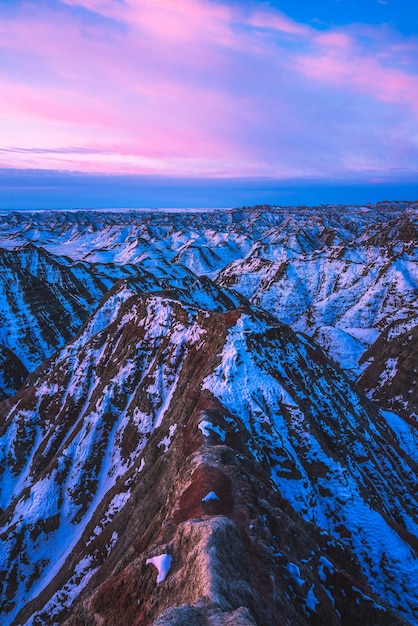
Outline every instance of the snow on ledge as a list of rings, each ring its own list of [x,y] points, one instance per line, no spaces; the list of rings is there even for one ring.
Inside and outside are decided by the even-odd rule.
[[[305,581],[301,578],[299,566],[293,562],[289,562],[286,567],[286,568],[290,575],[293,579],[300,587],[303,586]]]
[[[157,578],[156,580],[157,584],[163,582],[166,578],[168,574],[171,567],[172,557],[171,555],[165,553],[160,555],[150,558],[146,560],[146,564],[150,564],[154,565],[158,572]]]
[[[220,438],[223,443],[226,438],[226,434],[224,430],[218,426],[214,425],[207,420],[202,420],[198,425],[198,427],[206,438],[210,436],[210,430],[217,434]]]
[[[210,491],[203,499],[202,497],[202,502],[207,502],[213,500],[219,500],[219,498],[215,492],[214,491]]]

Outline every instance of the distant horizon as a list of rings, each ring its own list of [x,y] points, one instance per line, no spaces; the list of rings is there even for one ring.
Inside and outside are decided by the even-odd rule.
[[[0,210],[86,210],[90,209],[113,210],[145,210],[225,209],[266,204],[273,206],[316,206],[332,204],[345,204],[358,205],[389,201],[418,201],[418,181],[397,179],[343,181],[339,180],[299,179],[280,180],[272,178],[251,177],[219,178],[87,174],[80,172],[68,172],[45,170],[21,170],[2,168],[0,172]]]
[[[105,213],[120,212],[145,212],[190,213],[223,212],[247,209],[257,208],[266,206],[273,209],[300,208],[324,208],[333,206],[358,208],[374,206],[387,203],[404,204],[413,204],[418,203],[418,197],[411,200],[403,198],[389,200],[387,199],[378,200],[374,202],[323,203],[305,204],[288,204],[258,203],[246,205],[226,206],[219,206],[215,207],[207,206],[198,207],[192,206],[177,207],[165,206],[134,206],[126,207],[122,206],[106,207],[99,207],[83,206],[67,208],[68,207],[57,207],[51,208],[47,207],[35,208],[0,208],[0,215],[4,215],[12,212],[31,213],[54,212],[52,211],[71,213],[92,211]]]

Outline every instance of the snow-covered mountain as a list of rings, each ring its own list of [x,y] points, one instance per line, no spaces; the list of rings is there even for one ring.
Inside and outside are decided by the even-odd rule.
[[[311,334],[344,369],[355,377],[362,369],[358,362],[362,354],[393,321],[410,318],[416,311],[418,269],[417,228],[413,221],[413,215],[401,215],[397,229],[392,223],[380,225],[380,230],[370,225],[353,238],[341,241],[338,236],[341,231],[334,229],[330,247],[313,236],[314,228],[301,234],[293,223],[291,232],[272,234],[263,243],[258,242],[245,257],[231,263],[217,275],[218,284],[232,287],[247,297],[252,302],[272,312],[280,319],[294,328]]]
[[[4,285],[1,301],[5,329],[2,336],[2,370],[15,380],[13,389],[3,385],[7,399],[0,403],[0,622],[5,625],[216,625],[418,624],[418,535],[416,395],[416,282],[415,204],[360,208],[284,209],[259,208],[194,214],[89,212],[13,214],[3,216],[2,232]],[[269,268],[285,263],[289,268],[275,274]],[[341,367],[318,346],[319,340],[340,363]],[[13,326],[21,339],[13,343]],[[42,344],[37,337],[55,338]],[[27,370],[32,370],[18,391]]]
[[[295,208],[261,207],[193,213],[155,211],[93,212],[60,212],[6,213],[0,221],[0,239],[2,247],[11,249],[30,241],[54,254],[97,264],[114,264],[119,268],[133,265],[151,273],[158,280],[182,279],[185,271],[192,272],[191,276],[210,277],[222,288],[232,288],[256,305],[268,310],[295,329],[311,334],[331,357],[355,380],[366,367],[359,362],[363,354],[392,322],[408,319],[415,314],[418,281],[417,222],[418,203],[399,202],[357,207],[330,206],[315,208],[299,207]]]
[[[67,257],[57,256],[31,243],[27,243],[13,250],[0,249],[0,268],[2,279],[0,286],[0,349],[11,351],[24,368],[32,370],[76,335],[82,325],[93,312],[103,297],[118,281],[123,280],[140,293],[168,290],[187,303],[222,311],[235,307],[245,299],[237,294],[216,285],[206,277],[198,277],[186,268],[174,266],[172,272],[157,270],[152,274],[139,264],[89,263],[85,261],[73,261]],[[1,376],[11,377],[11,369],[4,359],[0,359],[0,394],[13,395],[23,383],[19,377],[14,385],[13,380],[3,384]]]
[[[28,369],[32,370],[66,342],[73,337],[111,285],[109,280],[106,284],[88,271],[82,264],[72,266],[70,260],[60,257],[56,258],[43,249],[28,243],[12,251],[0,249],[0,268],[2,279],[0,283],[0,342],[17,356]]]

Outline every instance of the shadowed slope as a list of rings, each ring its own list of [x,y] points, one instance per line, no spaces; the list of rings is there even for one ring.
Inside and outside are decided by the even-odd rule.
[[[27,369],[14,353],[5,346],[0,345],[0,402],[9,397],[15,395],[22,385],[28,373]]]
[[[383,406],[413,420],[418,418],[418,328],[416,317],[391,324],[377,340],[363,355],[362,362],[366,363],[366,368],[358,382],[359,387],[365,391],[368,396]]]

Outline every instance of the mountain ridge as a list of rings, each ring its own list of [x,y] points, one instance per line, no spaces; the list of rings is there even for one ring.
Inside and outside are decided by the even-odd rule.
[[[24,564],[25,545],[27,555],[35,548],[42,533],[50,537],[48,539],[51,543],[53,536],[58,533],[60,544],[55,543],[55,549],[62,544],[63,519],[61,514],[61,528],[57,526],[55,503],[58,500],[66,507],[65,516],[70,523],[69,529],[79,528],[75,540],[64,552],[71,563],[71,553],[78,546],[75,553],[78,563],[88,563],[87,577],[94,569],[87,556],[80,559],[80,550],[84,552],[91,541],[94,546],[94,535],[91,537],[91,528],[97,526],[95,507],[103,508],[106,501],[111,508],[116,506],[115,503],[127,505],[130,499],[122,494],[127,494],[126,487],[121,488],[120,481],[116,478],[125,476],[121,482],[125,483],[130,467],[141,468],[141,449],[151,448],[152,458],[156,459],[160,454],[164,466],[164,450],[169,450],[177,436],[176,434],[182,423],[181,415],[183,411],[177,405],[184,406],[184,402],[197,393],[201,400],[200,411],[204,410],[204,418],[197,427],[205,441],[207,437],[214,437],[219,446],[228,436],[236,437],[236,420],[245,429],[244,446],[247,446],[250,456],[252,455],[258,464],[273,471],[270,478],[277,484],[282,500],[289,503],[285,504],[285,511],[290,505],[291,510],[299,511],[303,518],[309,513],[298,506],[298,498],[295,501],[292,492],[286,491],[285,485],[290,480],[304,480],[301,473],[304,471],[299,463],[294,465],[296,458],[291,451],[293,446],[297,445],[299,456],[304,447],[295,442],[294,437],[300,438],[302,435],[297,424],[294,424],[291,417],[289,434],[292,433],[288,445],[282,439],[287,427],[272,431],[270,426],[263,427],[264,420],[268,419],[266,415],[275,416],[274,419],[284,419],[279,417],[285,409],[295,412],[302,417],[303,414],[308,415],[313,411],[306,405],[307,394],[303,390],[306,385],[312,390],[318,385],[316,376],[312,379],[299,379],[294,369],[300,358],[307,358],[308,351],[311,356],[309,358],[315,357],[317,364],[316,367],[331,377],[329,385],[335,376],[330,362],[318,352],[317,346],[307,346],[285,325],[280,324],[272,318],[242,307],[229,313],[221,314],[187,309],[177,301],[154,295],[128,297],[121,305],[116,319],[110,322],[110,324],[87,339],[84,337],[84,347],[79,346],[74,352],[63,350],[63,358],[56,357],[55,364],[52,363],[48,373],[41,376],[39,380],[29,380],[29,385],[20,392],[13,403],[10,400],[5,403],[11,411],[7,422],[13,431],[18,411],[22,418],[33,420],[31,406],[39,406],[39,427],[49,423],[49,435],[47,430],[40,439],[33,432],[32,445],[27,448],[26,458],[16,458],[16,464],[9,465],[17,475],[18,470],[25,471],[29,466],[30,468],[26,484],[23,482],[23,489],[21,492],[15,491],[9,510],[6,509],[2,517],[3,532],[10,542],[11,528],[17,524],[16,530],[23,522],[22,531],[19,531],[22,538],[19,550],[23,561],[20,578],[25,571],[28,577],[28,564]],[[277,387],[282,389],[282,409],[272,407],[262,420],[262,416],[259,413],[256,421],[245,419],[245,413],[236,412],[236,406],[231,414],[229,395],[224,398],[222,389],[226,389],[233,398],[239,397],[240,391],[233,389],[238,384],[238,389],[242,389],[241,377],[230,372],[224,376],[216,369],[232,366],[229,360],[233,358],[233,363],[239,363],[244,357],[244,353],[250,358],[253,384],[245,388],[254,390],[250,393],[255,395],[255,410],[260,413],[260,407],[263,406],[262,395],[268,391],[268,381],[274,386],[277,385],[271,375],[279,375],[285,386]],[[202,516],[202,508],[208,507],[201,500],[206,495],[199,491],[196,503],[195,488],[191,487],[195,481],[192,477],[191,485],[185,487],[182,495],[178,499],[178,509],[174,506],[171,523],[164,513],[168,505],[167,503],[161,504],[163,512],[158,514],[163,516],[165,524],[169,526],[176,522],[186,524],[197,516]],[[210,478],[210,472],[226,473],[220,470],[221,464],[202,463],[215,469],[203,472],[203,477],[207,476],[207,491],[215,491],[219,499],[231,497],[231,491],[227,487],[226,479]],[[388,509],[389,515],[404,516],[407,525],[414,529],[413,515],[408,499],[402,504],[399,502],[392,504],[392,512]],[[263,355],[258,335],[261,332],[267,341],[267,355],[255,367],[251,363],[253,357],[248,356],[256,354],[253,345],[251,350],[246,350],[248,341],[255,342]],[[333,476],[332,463],[334,463],[331,458],[330,472],[330,482],[325,481],[324,487],[314,488],[317,506],[322,507],[329,496],[326,495],[327,488],[332,490],[332,485],[336,479],[338,485],[338,476]],[[208,502],[209,510],[215,514],[215,518],[228,516],[233,508],[233,502]],[[73,406],[74,400],[80,408],[76,412],[74,425],[68,424],[68,416],[63,422],[57,418],[55,406],[61,406],[60,413],[66,414],[66,406]],[[65,471],[64,476],[73,478],[66,478],[66,497],[59,486],[59,479],[56,478],[64,469],[59,459],[74,459]],[[67,573],[67,582],[62,586],[62,591],[56,590],[52,597],[58,606],[63,593],[65,599],[65,585],[70,587],[74,586],[74,576],[77,576],[75,569],[72,576]],[[44,578],[52,584],[61,575],[58,572],[51,578],[56,566],[51,570],[42,560],[30,565],[33,568],[39,563],[44,563]],[[290,368],[287,375],[284,370],[277,369],[277,363],[272,365],[273,353],[279,351],[277,354],[281,362],[284,358]],[[405,453],[398,460],[399,467],[397,471],[403,471],[402,467],[408,467],[408,480],[414,480],[409,476],[412,470],[411,460],[405,465]],[[394,497],[386,480],[380,479],[379,490],[375,492],[374,499],[378,493],[384,492],[386,484],[389,499]],[[141,371],[144,373],[138,379],[142,392],[138,395],[134,382],[129,383],[129,373],[134,373],[136,379]],[[129,424],[135,424],[135,411],[139,410],[142,416],[136,426],[130,430],[128,439],[123,436]],[[227,601],[220,601],[216,594],[213,597],[214,607],[227,609]],[[408,485],[405,473],[402,478],[397,478],[398,501],[401,493],[400,485]],[[258,623],[271,623],[271,617],[260,618],[264,611],[257,609]],[[43,611],[47,610],[51,620],[53,616],[51,599],[44,605]],[[296,384],[298,408],[292,409],[291,397],[295,400],[294,392],[292,388]],[[61,377],[60,371],[74,372],[66,384]],[[349,520],[343,518],[345,528],[350,532],[355,532],[356,524],[350,526]],[[181,479],[174,478],[173,483],[175,493],[179,488],[184,487]],[[52,497],[54,501],[49,506],[47,517],[44,517],[45,501]],[[21,611],[11,623],[20,623],[27,613]],[[336,382],[343,385],[346,394],[348,389],[347,384],[339,373]],[[262,367],[264,381],[257,382],[257,367]],[[320,461],[309,461],[309,453],[304,462],[315,466],[324,462],[325,457]],[[236,346],[239,352],[236,358],[231,353],[235,348],[228,344],[228,335],[232,338],[232,346]],[[376,511],[375,525],[382,505],[378,503],[371,509]],[[71,568],[68,569],[68,560],[66,564],[63,558],[59,561],[64,569],[71,574]],[[329,403],[331,397],[338,397],[337,393],[327,393],[324,401]],[[382,444],[377,444],[380,450],[380,463],[384,463],[385,453],[381,450]],[[144,472],[146,471],[147,461],[139,472],[139,477],[144,480]],[[33,540],[23,539],[26,535],[25,528],[31,528],[30,535]],[[46,619],[41,616],[46,614],[38,609],[31,615]],[[272,346],[272,342],[282,341],[280,338],[284,334],[285,344]],[[112,541],[101,549],[104,552],[112,550]],[[320,508],[317,508],[319,517],[316,522],[323,527],[324,520],[321,521]],[[94,370],[86,365],[94,355]],[[403,531],[400,545],[405,541],[408,544],[408,537]],[[129,370],[129,364],[134,357],[136,368]],[[70,358],[76,358],[78,365],[66,363]],[[184,345],[187,355],[182,356],[179,346]],[[381,595],[385,587],[379,583],[374,592],[379,589]],[[331,531],[335,543],[337,523]],[[4,579],[13,587],[9,572]],[[341,487],[338,487],[339,498],[345,498]],[[203,341],[205,333],[210,333],[210,341]],[[165,363],[165,375],[160,368],[161,361]],[[58,405],[56,395],[65,395]],[[67,424],[67,434],[62,433],[62,425]],[[314,394],[316,400],[320,399],[321,394],[318,391]],[[368,589],[363,592],[367,596],[374,593]],[[186,343],[179,343],[178,332]],[[211,346],[213,357],[209,357],[208,346]],[[74,342],[83,340],[82,332]],[[305,433],[313,429],[307,425],[304,428]],[[164,423],[163,431],[167,434],[163,438],[160,431]],[[78,570],[81,580],[83,579],[83,569]],[[33,612],[33,607],[38,605],[28,604],[28,608]],[[17,448],[13,448],[13,438],[10,442],[10,451]],[[217,454],[216,450],[210,450],[209,455]],[[332,495],[332,508],[335,509],[335,501]],[[136,405],[133,413],[129,408],[131,405]],[[130,337],[135,337],[136,349]],[[153,623],[140,619],[138,623]],[[310,473],[311,481],[317,471]],[[43,494],[41,501],[35,493]],[[383,515],[382,523],[387,525],[387,521]],[[229,528],[228,523],[219,521],[222,528],[224,523]],[[311,371],[312,367],[303,369],[305,372]],[[89,387],[88,381],[91,380],[94,387]],[[188,463],[182,463],[183,472]],[[335,400],[332,405],[335,413],[336,408]],[[144,394],[149,398],[144,404]],[[118,410],[115,414],[112,408],[113,405]],[[34,502],[30,507],[28,497]],[[73,452],[69,455],[68,451],[72,446]],[[37,510],[41,512],[41,517],[37,517]],[[390,524],[391,532],[397,532]],[[244,594],[248,606],[248,594]],[[300,356],[299,352],[307,354],[305,357]],[[31,478],[34,480],[29,492]],[[11,546],[11,555],[16,548]],[[193,455],[189,457],[193,466]],[[77,393],[71,400],[71,393]],[[354,447],[358,445],[354,440],[352,444]],[[226,365],[223,355],[227,355]],[[192,383],[197,375],[197,383]],[[28,512],[32,510],[32,520]],[[90,540],[85,540],[90,532]],[[82,372],[82,380],[79,378],[79,373]],[[172,323],[166,324],[170,317]],[[38,486],[44,485],[40,492]],[[70,620],[69,624],[79,622]],[[291,572],[297,571],[290,566]],[[42,389],[42,395],[36,390]],[[128,422],[123,424],[130,414]],[[389,500],[383,506],[388,507]],[[369,438],[374,431],[369,431]],[[163,480],[170,480],[167,475]],[[314,477],[311,490],[316,480]],[[231,453],[225,449],[224,454]],[[25,431],[30,432],[27,425]],[[403,598],[402,603],[406,602],[406,598]],[[164,470],[159,471],[164,476]],[[197,471],[201,464],[194,469]],[[377,475],[373,474],[376,482]],[[22,478],[18,478],[22,485]],[[330,520],[330,513],[326,514]],[[117,368],[114,364],[116,358]],[[200,365],[198,367],[195,358]],[[362,554],[362,548],[358,554]],[[21,450],[21,439],[19,449]],[[360,452],[364,456],[365,452]]]
[[[250,273],[247,298],[220,284],[212,263],[222,260],[236,272],[241,260],[229,261],[231,253],[251,256],[248,234],[260,236],[276,255],[286,252],[282,238],[297,240],[301,256],[321,238],[328,242],[327,263],[336,261],[347,243],[334,245],[341,236],[358,241],[375,237],[379,246],[394,235],[395,257],[407,249],[410,266],[415,267],[414,231],[407,226],[417,211],[414,203],[397,207],[358,209],[358,222],[329,208],[321,222],[318,211],[301,209],[291,216],[262,207],[209,215],[157,216],[150,223],[134,214],[96,216],[91,214],[18,216],[13,224],[0,225],[16,243],[23,222],[29,240],[36,235],[37,243],[4,255],[21,275],[35,258],[51,259],[55,271],[79,271],[102,282],[105,289],[72,335],[32,369],[22,386],[0,404],[0,567],[2,623],[6,625],[125,626],[226,625],[417,624],[418,524],[416,490],[418,463],[413,376],[415,320],[413,306],[414,272],[407,290],[401,281],[393,281],[393,310],[387,307],[382,332],[376,327],[349,327],[359,346],[359,364],[330,359],[343,349],[342,328],[321,326],[311,338],[305,328],[291,327],[253,301]],[[82,260],[40,251],[55,230],[75,246],[82,232]],[[200,246],[208,260],[207,275],[198,276],[180,260],[193,263]],[[148,236],[146,254],[134,249],[133,231]],[[384,252],[380,269],[374,243],[367,258],[384,274]],[[392,386],[379,385],[383,372],[393,372]],[[327,355],[316,341],[335,343]],[[230,227],[235,234],[225,254],[225,241]],[[212,240],[216,256],[206,254],[205,247]],[[359,365],[363,373],[357,382],[351,373]],[[89,246],[96,262],[86,260]],[[396,356],[399,368],[390,365]]]

